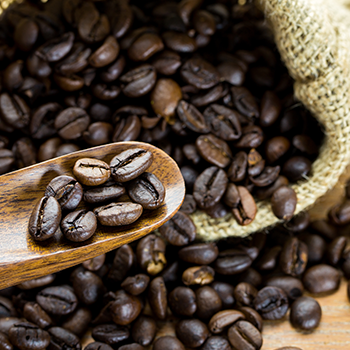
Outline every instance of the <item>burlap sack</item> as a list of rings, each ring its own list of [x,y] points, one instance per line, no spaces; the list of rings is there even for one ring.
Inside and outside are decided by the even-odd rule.
[[[350,56],[350,0],[256,0],[257,5],[264,11],[267,20],[273,31],[276,43],[282,57],[291,75],[296,80],[294,88],[296,96],[325,127],[326,137],[318,159],[313,163],[312,174],[308,179],[293,186],[297,194],[298,202],[296,213],[308,208],[321,196],[328,190],[334,186],[350,160],[350,76],[349,72]],[[199,239],[210,241],[231,236],[246,236],[255,231],[276,224],[279,220],[272,214],[269,202],[260,202],[258,206],[258,211],[255,221],[247,227],[239,226],[230,214],[222,219],[213,219],[202,212],[196,212],[192,216],[198,230]]]

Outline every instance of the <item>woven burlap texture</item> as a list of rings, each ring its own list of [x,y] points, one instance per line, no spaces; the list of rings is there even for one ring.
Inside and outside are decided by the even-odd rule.
[[[293,185],[298,197],[296,213],[311,207],[317,199],[334,186],[350,160],[350,78],[349,74],[350,54],[350,11],[348,5],[350,1],[337,0],[258,0],[257,4],[264,12],[267,20],[273,31],[276,43],[282,58],[295,82],[294,88],[296,96],[320,122],[324,126],[326,137],[319,156],[312,166],[312,174],[307,180]],[[221,219],[213,219],[199,210],[192,215],[198,231],[197,236],[200,240],[211,241],[231,236],[246,236],[251,233],[273,225],[279,222],[272,212],[269,202],[259,202],[258,207],[258,212],[253,223],[247,226],[239,226],[230,214]]]

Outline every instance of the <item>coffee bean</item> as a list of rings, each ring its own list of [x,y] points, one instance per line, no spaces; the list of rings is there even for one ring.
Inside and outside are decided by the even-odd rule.
[[[228,338],[232,346],[233,346],[237,349],[248,349],[257,350],[261,348],[262,344],[262,337],[259,331],[250,323],[246,321],[241,320],[241,321],[236,322],[233,326],[229,328],[228,333]]]
[[[186,214],[191,214],[195,212],[197,207],[196,201],[194,199],[193,195],[187,194],[186,194],[183,202],[181,208],[180,206],[180,211]]]
[[[285,225],[288,230],[294,232],[299,232],[303,231],[309,226],[310,222],[310,217],[309,213],[304,211],[305,212],[300,212],[299,214],[295,216]]]
[[[149,346],[152,342],[156,334],[156,323],[154,319],[152,317],[148,316],[144,316],[142,315],[137,319],[133,325],[132,331],[131,333],[133,340],[143,346]]]
[[[81,349],[81,346],[79,338],[71,332],[60,327],[52,327],[48,329],[48,333],[49,333],[51,337],[50,348],[54,350],[58,350],[64,348],[75,350],[76,349]]]
[[[83,194],[83,190],[80,184],[74,178],[69,176],[61,175],[62,176],[55,177],[48,185],[45,191],[45,196],[49,197],[50,196],[55,197],[63,210],[74,210],[79,204],[82,198]]]
[[[197,48],[197,44],[194,38],[191,37],[184,33],[173,31],[167,31],[162,33],[162,38],[166,47],[174,51],[181,53],[185,53],[194,52]]]
[[[198,319],[189,319],[187,320],[182,320],[177,324],[176,329],[176,335],[184,345],[188,347],[195,348],[201,346],[209,336],[209,332],[206,325]]]
[[[8,333],[10,342],[21,350],[34,349],[43,349],[47,347],[50,343],[50,336],[48,332],[39,328],[39,327],[31,323],[27,322],[21,322],[16,324],[11,327]]]
[[[311,170],[311,162],[307,158],[300,156],[294,156],[285,162],[285,163],[282,170],[283,173],[290,181],[295,182],[305,179],[309,174]]]
[[[213,262],[217,257],[219,252],[217,247],[215,243],[201,243],[197,244],[194,244],[183,248],[179,250],[178,254],[180,259],[186,262],[198,265],[207,265]]]
[[[36,42],[39,34],[39,28],[37,24],[33,19],[29,18],[23,18],[16,26],[14,33],[14,40],[17,47],[22,51],[28,52],[32,49]]]
[[[146,32],[137,38],[128,49],[128,55],[132,60],[137,61],[145,61],[147,60],[156,53],[163,50],[164,45],[161,39],[157,34],[151,33]]]
[[[263,96],[261,101],[260,120],[259,119],[261,127],[266,127],[270,126],[275,123],[279,116],[282,108],[281,103],[277,95],[271,91],[266,91]]]
[[[101,325],[95,326],[92,330],[92,337],[96,340],[100,341],[109,345],[114,345],[119,343],[129,338],[129,331],[127,327],[123,326],[119,326],[115,324],[103,324]]]
[[[89,125],[88,129],[83,133],[83,137],[86,142],[90,145],[92,146],[96,146],[108,143],[110,142],[112,133],[113,131],[112,125],[110,123],[102,122],[97,122]]]
[[[110,163],[111,174],[112,178],[116,181],[123,182],[129,181],[134,179],[140,175],[149,168],[153,160],[153,156],[151,152],[138,148],[125,151],[119,154],[112,159]]]
[[[122,184],[116,182],[109,180],[103,184],[90,189],[84,190],[84,201],[91,204],[102,203],[107,201],[114,200],[126,193],[125,189]]]
[[[206,122],[205,118],[195,106],[183,100],[178,103],[176,111],[178,116],[182,122],[186,125],[186,127],[195,132],[200,133],[206,133],[210,131],[210,129]]]
[[[25,128],[29,124],[30,118],[29,116],[30,110],[28,106],[22,98],[17,95],[10,95],[5,92],[0,95],[0,115],[4,122],[17,129]]]
[[[196,297],[197,309],[196,314],[199,319],[204,320],[208,320],[216,313],[222,309],[222,303],[220,298],[216,291],[212,287],[208,286],[203,286],[196,290]]]
[[[100,255],[91,259],[84,261],[82,264],[85,269],[91,271],[98,271],[103,265],[105,261],[106,256],[107,255],[104,254]]]
[[[121,202],[117,203],[111,203],[107,205],[99,207],[94,209],[94,214],[96,215],[97,219],[102,225],[107,226],[119,226],[132,224],[134,222],[142,215],[143,209],[141,205],[136,203],[128,202]]]
[[[0,332],[0,345],[3,350],[13,350],[13,347],[8,337],[5,333]]]
[[[267,279],[265,282],[266,285],[276,287],[281,289],[287,294],[288,298],[294,300],[302,296],[302,295],[304,291],[304,287],[301,281],[298,279],[294,277],[288,276],[277,276]]]
[[[168,50],[163,50],[161,53],[156,56],[152,63],[157,72],[157,73],[162,74],[167,76],[169,75],[173,75],[181,65],[181,59],[180,55],[175,52]]]
[[[29,302],[25,304],[23,311],[23,315],[28,321],[33,323],[43,329],[50,327],[53,323],[53,322],[49,315],[41,308],[39,304],[33,302]]]
[[[155,275],[162,271],[166,262],[165,254],[166,246],[164,242],[161,238],[151,234],[140,240],[137,246],[136,253],[138,262],[141,268],[146,271],[151,275]]]
[[[274,192],[278,189],[283,186],[287,186],[289,183],[288,179],[284,176],[283,175],[279,175],[275,181],[271,185],[264,187],[260,188],[256,188],[255,193],[257,199],[262,200],[266,199],[272,196]]]
[[[150,279],[147,275],[143,274],[139,274],[132,277],[128,277],[122,282],[121,287],[127,291],[129,293],[136,296],[144,292],[146,289],[149,283]]]
[[[248,164],[247,154],[245,152],[241,151],[242,152],[238,152],[232,159],[232,162],[228,170],[227,175],[231,182],[237,182],[242,181],[245,177]]]
[[[28,229],[30,234],[34,240],[38,241],[42,241],[46,240],[50,238],[54,235],[57,230],[60,223],[61,217],[61,208],[57,200],[53,197],[43,197],[38,201],[33,210],[29,222]]]
[[[198,284],[202,285],[209,284],[214,280],[215,273],[214,269],[208,266],[194,266],[196,267],[191,267],[187,269],[183,272],[182,278],[182,282],[186,285],[194,285]]]
[[[12,63],[4,70],[3,75],[3,82],[4,86],[8,91],[13,92],[13,90],[16,90],[20,88],[23,84],[24,80],[22,74],[23,65],[23,61],[19,60]]]
[[[301,297],[294,301],[295,302],[291,305],[290,320],[293,327],[300,329],[309,331],[315,329],[319,325],[321,318],[322,313],[321,308],[318,302],[314,299],[310,297]]]
[[[232,308],[235,302],[234,295],[234,290],[235,288],[230,284],[223,282],[216,281],[211,284],[212,288],[216,291],[220,298],[222,302],[222,305],[223,309],[228,309]]]
[[[112,140],[115,142],[126,141],[133,141],[137,139],[140,134],[141,130],[141,123],[140,119],[136,116],[135,115],[131,115],[126,118],[124,118],[117,122],[112,136]]]
[[[122,350],[144,350],[144,346],[143,348],[141,345],[134,343],[133,344],[129,344],[121,346],[119,349]]]
[[[241,186],[237,186],[237,192],[230,198],[230,202],[226,198],[226,204],[228,203],[235,204],[232,208],[232,212],[235,218],[240,225],[247,225],[251,223],[254,219],[256,215],[257,209],[256,204],[252,196],[245,187]]]
[[[68,317],[62,324],[62,328],[63,328],[78,336],[83,336],[88,329],[90,323],[92,319],[92,315],[90,310],[88,308],[84,307],[79,307],[71,314]]]
[[[185,350],[185,348],[181,342],[175,337],[171,336],[164,336],[159,338],[154,342],[153,347],[154,350],[161,350],[165,349],[170,350]]]
[[[263,319],[274,320],[282,319],[288,310],[289,305],[287,296],[285,292],[281,289],[277,287],[267,286],[269,287],[265,287],[259,291],[254,301],[254,307],[261,315]]]
[[[112,266],[109,272],[108,277],[110,279],[117,282],[122,282],[133,265],[135,260],[135,257],[132,248],[127,244],[126,244],[117,249],[114,257]]]
[[[328,265],[323,264],[319,264],[314,266],[307,269],[303,277],[303,284],[307,290],[314,294],[322,293],[333,292],[338,289],[340,282],[340,274],[338,270]]]
[[[155,277],[151,282],[149,287],[148,296],[148,300],[152,310],[155,316],[163,321],[166,317],[167,305],[167,290],[164,281],[165,280],[161,277]]]
[[[296,208],[297,198],[294,190],[286,186],[281,186],[274,192],[271,198],[271,204],[272,210],[274,214],[277,218],[285,220],[290,220],[292,217]]]
[[[12,151],[7,149],[0,149],[0,174],[3,174],[11,170],[11,169],[15,162],[14,156]]]
[[[244,306],[244,307],[239,308],[239,310],[245,317],[245,319],[249,322],[256,328],[261,332],[263,328],[263,322],[262,318],[258,312],[252,308]]]
[[[99,342],[92,342],[94,343],[90,343],[83,349],[86,350],[113,350],[113,348],[106,344]]]
[[[92,54],[89,58],[88,60],[91,66],[98,68],[104,67],[113,62],[117,57],[119,53],[119,45],[116,40],[113,36],[108,36],[105,40],[103,44],[94,52]]]
[[[225,275],[232,275],[237,274],[247,269],[252,263],[250,256],[246,252],[236,249],[229,249],[231,250],[226,250],[219,252],[219,255],[216,261],[214,266],[217,273]]]
[[[169,305],[173,313],[177,315],[190,317],[193,316],[197,309],[196,299],[196,295],[190,288],[179,286],[174,289],[169,295]]]
[[[215,334],[222,333],[224,330],[237,321],[241,319],[244,319],[245,317],[242,312],[235,310],[225,310],[219,312],[212,316],[209,323],[209,328],[211,332]]]
[[[350,201],[346,199],[343,202],[338,204],[331,208],[328,214],[328,216],[331,222],[336,225],[344,225],[350,222]]]
[[[257,118],[261,115],[260,114],[257,104],[253,96],[250,92],[249,90],[244,87],[231,87],[231,90],[233,102],[238,111],[245,116],[249,118]]]
[[[37,294],[36,299],[37,303],[48,313],[54,315],[68,315],[76,309],[78,301],[76,296],[70,289],[63,286],[57,286],[53,287],[48,287],[42,290]]]
[[[191,242],[195,239],[197,230],[195,225],[190,217],[186,214],[180,211],[178,211],[171,219],[159,228],[159,231],[164,238],[171,244],[177,246],[182,246],[186,245]]]
[[[83,184],[89,186],[95,186],[100,185],[104,183],[109,179],[111,172],[110,168],[109,168],[108,164],[103,161],[97,159],[91,158],[82,158],[77,160],[74,166],[73,172],[77,179]]]
[[[47,285],[51,283],[55,280],[56,276],[55,274],[51,274],[45,276],[23,282],[21,284],[17,285],[20,289],[25,290],[27,290],[42,287]]]
[[[221,336],[210,336],[204,344],[201,349],[204,350],[214,350],[218,349],[223,350],[230,350],[232,349],[227,339]]]
[[[235,287],[234,296],[236,301],[239,305],[244,306],[253,307],[254,305],[254,301],[256,297],[258,292],[256,288],[252,285],[246,282],[241,282]]]

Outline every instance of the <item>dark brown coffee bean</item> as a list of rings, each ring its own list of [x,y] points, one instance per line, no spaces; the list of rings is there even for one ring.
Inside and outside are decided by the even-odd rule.
[[[321,319],[322,311],[320,306],[318,302],[314,299],[310,297],[300,297],[291,305],[290,320],[293,327],[304,330],[308,331],[313,330],[319,325]]]
[[[97,98],[104,101],[115,100],[113,99],[117,98],[121,91],[121,89],[117,86],[113,85],[109,85],[101,83],[96,83],[98,84],[93,84],[91,87],[92,94]]]
[[[102,122],[91,123],[90,125],[86,131],[84,131],[83,136],[84,140],[90,145],[92,146],[96,146],[108,143],[110,142],[113,129],[111,124],[110,123]]]
[[[304,211],[305,212],[301,212],[297,215],[292,218],[289,222],[285,224],[285,226],[289,231],[296,232],[300,232],[304,230],[309,226],[310,222],[310,217],[309,213]]]
[[[38,241],[42,241],[46,240],[50,238],[54,235],[58,228],[61,218],[61,208],[57,200],[53,197],[43,197],[38,201],[33,210],[29,222],[28,229],[30,234],[34,240]]]
[[[94,209],[94,213],[101,224],[105,226],[119,226],[132,224],[134,222],[142,215],[143,209],[141,205],[136,203],[128,202],[121,202],[117,203],[111,203],[107,205],[99,207]]]
[[[245,319],[249,322],[256,328],[261,332],[263,328],[263,321],[260,315],[257,311],[252,308],[248,307],[242,307],[238,309],[240,310],[238,311],[242,312],[245,317]]]
[[[193,52],[197,49],[197,45],[196,40],[185,33],[178,32],[174,31],[167,31],[162,33],[162,38],[166,47],[174,51],[182,53],[186,53]]]
[[[179,286],[174,289],[169,295],[169,305],[173,313],[177,315],[189,317],[193,316],[197,309],[196,294],[190,288]]]
[[[228,333],[228,338],[232,346],[233,346],[237,349],[258,350],[262,347],[262,337],[259,331],[250,323],[246,321],[243,320],[236,322],[233,326],[229,328]]]
[[[231,151],[227,143],[219,138],[212,134],[204,135],[198,137],[196,141],[196,146],[199,152],[203,159],[212,164],[221,168],[225,168],[229,165],[231,161],[232,155]]]
[[[101,185],[84,191],[84,201],[91,204],[102,203],[107,201],[114,200],[126,193],[125,189],[122,185],[111,180],[108,181]]]
[[[283,175],[279,175],[275,181],[275,182],[268,186],[260,188],[256,188],[255,193],[257,199],[262,200],[266,199],[272,196],[274,192],[278,189],[283,186],[287,186],[289,183],[288,179],[284,176]]]
[[[269,286],[277,287],[283,290],[287,294],[288,298],[294,300],[302,296],[304,289],[302,282],[298,279],[294,277],[288,276],[276,276],[268,279],[265,282],[266,285]]]
[[[123,83],[122,88],[123,93],[128,97],[134,98],[143,96],[144,95],[151,91],[154,86],[156,82],[156,73],[154,67],[147,64],[145,64],[131,70],[120,77],[120,81]]]
[[[49,76],[52,72],[52,68],[50,66],[48,62],[38,57],[34,51],[27,59],[26,63],[26,67],[31,76],[38,78],[45,78]]]
[[[211,284],[211,286],[218,294],[222,302],[222,305],[223,309],[228,309],[232,308],[235,302],[234,295],[234,287],[230,284],[223,282],[216,281]]]
[[[120,347],[119,350],[144,350],[144,347],[139,344],[135,343],[131,344],[127,344]]]
[[[281,246],[275,246],[270,249],[263,254],[258,261],[255,266],[260,271],[265,271],[274,269],[276,267],[280,253],[282,249]]]
[[[61,326],[65,329],[78,336],[83,336],[88,329],[90,323],[92,319],[92,315],[90,310],[85,307],[81,307],[76,309],[73,313],[69,315],[67,319],[63,322]]]
[[[126,244],[117,249],[116,251],[112,266],[109,272],[108,277],[110,279],[117,282],[122,282],[125,278],[131,268],[134,264],[135,258],[132,248],[127,244]]]
[[[328,265],[320,264],[321,265],[316,265],[308,269],[305,273],[303,277],[303,283],[306,289],[310,292],[314,294],[334,292],[338,289],[340,282],[340,274],[338,270]]]
[[[276,136],[266,142],[265,149],[266,158],[267,162],[271,164],[275,162],[285,155],[288,151],[290,148],[290,142],[286,137],[280,136]]]
[[[196,290],[196,299],[197,309],[196,314],[199,319],[204,320],[208,320],[222,308],[222,303],[220,298],[216,291],[212,287],[208,286],[203,286]]]
[[[219,312],[212,316],[212,317],[209,322],[208,326],[210,331],[215,334],[222,333],[224,330],[237,321],[245,318],[244,314],[241,312],[237,310],[225,310]]]
[[[165,284],[165,283],[162,277],[156,277],[156,278],[152,280],[149,287],[148,296],[148,300],[152,310],[155,316],[163,321],[166,317],[167,305],[167,290]]]
[[[97,159],[91,158],[82,158],[77,160],[74,166],[73,172],[77,179],[83,184],[89,186],[95,186],[100,185],[104,183],[109,179],[111,172],[108,164],[103,161]]]
[[[55,152],[55,157],[59,157],[64,155],[79,151],[80,149],[77,145],[70,143],[65,143],[67,144],[63,144],[58,147],[56,153]]]
[[[344,236],[340,236],[336,238],[327,246],[326,253],[326,258],[329,263],[334,266],[336,266],[340,261],[342,257],[348,243],[348,238]]]
[[[171,244],[177,246],[182,246],[186,245],[190,243],[195,239],[197,230],[195,225],[190,217],[186,214],[180,211],[178,211],[171,219],[160,227],[159,231],[164,238]]]
[[[119,154],[112,159],[110,163],[111,173],[112,178],[116,181],[123,182],[129,181],[134,179],[140,175],[149,168],[153,160],[153,156],[151,152],[138,148],[127,150]]]
[[[199,266],[191,267],[187,269],[183,272],[182,278],[182,282],[186,285],[197,285],[195,284],[203,285],[210,284],[214,279],[215,273],[214,269],[208,266],[202,265],[204,266]]]
[[[217,66],[217,69],[221,76],[222,80],[226,81],[232,85],[239,86],[243,84],[245,79],[245,72],[241,65],[236,62],[232,61],[224,61]]]
[[[10,341],[8,337],[5,333],[1,332],[0,333],[0,346],[2,350],[13,350],[13,346]]]
[[[217,167],[213,166],[203,171],[196,180],[194,184],[193,195],[199,207],[205,209],[209,208],[213,206],[220,201],[226,189],[228,181],[226,174],[223,170]]]
[[[141,122],[139,118],[135,115],[131,115],[126,118],[124,118],[117,122],[115,129],[113,133],[112,140],[113,142],[128,141],[132,141],[136,140],[139,136],[141,131]]]
[[[337,204],[330,209],[328,213],[328,217],[331,222],[332,223],[336,225],[345,225],[350,222],[350,201],[346,199],[341,203]]]
[[[39,327],[31,323],[27,322],[20,322],[11,327],[8,334],[10,342],[21,350],[34,349],[45,349],[50,343],[50,336],[48,332],[39,328]]]
[[[80,340],[76,335],[69,331],[63,328],[59,327],[52,327],[48,329],[48,333],[49,333],[51,337],[50,348],[54,350],[58,350],[64,348],[75,350],[80,350],[81,348]]]
[[[124,290],[120,290],[115,293],[115,300],[111,302],[109,307],[110,313],[114,322],[118,325],[124,326],[129,324],[135,320],[139,315],[141,311],[141,302],[137,297],[127,294]]]
[[[53,324],[53,322],[49,315],[36,303],[32,302],[29,302],[25,304],[23,311],[23,315],[28,321],[33,323],[43,329],[47,328]]]
[[[297,200],[296,193],[292,188],[285,186],[281,186],[274,192],[271,198],[271,204],[272,210],[275,216],[280,219],[286,220],[290,220],[292,217],[296,208]]]
[[[0,174],[3,174],[10,171],[15,162],[15,159],[12,151],[7,149],[0,149]]]
[[[85,269],[89,271],[98,271],[103,265],[105,261],[106,256],[107,255],[104,254],[100,255],[91,259],[84,261],[82,264]]]
[[[148,285],[150,280],[149,276],[148,276],[144,274],[136,274],[138,275],[128,277],[122,282],[121,287],[127,291],[129,293],[135,296],[139,295],[145,291]]]
[[[295,135],[292,140],[292,143],[294,147],[300,151],[309,155],[313,155],[318,153],[318,147],[310,136],[306,135]]]
[[[145,61],[147,60],[156,53],[164,49],[164,45],[161,39],[157,34],[151,33],[146,32],[138,37],[132,44],[128,49],[128,56],[134,61]]]
[[[218,83],[220,78],[219,74],[215,68],[208,62],[200,58],[191,58],[185,62],[181,68],[180,72],[183,79],[189,84],[193,85],[199,89],[207,89],[212,87]]]
[[[300,156],[295,156],[287,160],[282,169],[283,173],[290,181],[295,182],[307,178],[311,170],[311,161],[304,157]]]
[[[112,36],[108,36],[105,40],[103,44],[94,52],[92,54],[89,58],[89,62],[92,67],[99,68],[104,67],[113,62],[117,57],[119,53],[119,45],[115,38]]]
[[[126,64],[126,61],[124,56],[120,56],[117,60],[106,67],[100,72],[100,76],[101,80],[107,83],[113,82],[114,81],[120,76],[124,69]]]
[[[244,282],[240,282],[235,288],[234,295],[236,301],[240,306],[244,306],[253,307],[254,302],[255,298],[256,297],[258,292],[256,288],[252,285],[248,283]]]
[[[257,104],[254,97],[253,96],[250,92],[249,90],[244,87],[231,87],[232,98],[233,100],[234,105],[239,112],[245,116],[249,118],[258,118],[260,114]]]
[[[90,343],[83,349],[86,350],[113,350],[113,348],[108,345],[104,343],[98,342],[92,342],[94,343]]]
[[[114,345],[119,343],[129,338],[129,332],[128,328],[123,326],[119,326],[115,324],[103,324],[101,325],[95,326],[92,330],[92,337],[96,340],[100,341],[109,345]]]
[[[165,243],[163,239],[154,235],[155,234],[151,234],[140,240],[137,246],[136,253],[138,262],[141,268],[146,271],[151,275],[155,275],[162,271],[166,262],[165,253],[166,247]]]
[[[265,287],[259,291],[254,301],[254,307],[261,315],[263,319],[272,320],[277,320],[283,318],[286,313],[287,313],[289,305],[288,302],[288,298],[285,292],[281,289],[276,287],[269,286]]]
[[[195,212],[197,207],[196,201],[194,199],[193,195],[187,194],[186,193],[184,201],[180,209],[180,211],[185,213],[186,214],[191,214]]]
[[[165,198],[165,190],[163,185],[161,181],[152,173],[145,172],[137,178],[128,183],[127,188],[129,197],[135,202],[141,204],[144,209],[156,209],[160,207],[163,203]]]
[[[230,249],[219,252],[219,255],[216,261],[214,266],[217,273],[225,275],[232,275],[237,274],[249,268],[252,262],[251,258],[245,251],[236,249]]]
[[[180,259],[186,262],[197,265],[208,265],[212,263],[217,257],[219,252],[217,247],[215,243],[199,243],[197,244],[189,245],[179,250],[178,254]]]
[[[232,159],[232,162],[228,170],[227,175],[231,182],[238,182],[242,181],[245,177],[248,165],[248,160],[247,155],[245,152],[241,151],[242,152],[238,152]]]
[[[270,126],[276,122],[280,114],[282,106],[280,101],[277,95],[271,91],[266,91],[263,96],[261,102],[260,119],[259,119],[261,127],[266,127]]]
[[[27,290],[42,287],[50,284],[55,280],[56,276],[57,275],[51,274],[45,276],[30,280],[23,282],[16,286],[23,290]]]
[[[155,341],[153,345],[153,350],[161,350],[165,349],[170,350],[185,350],[185,348],[183,344],[175,337],[171,336],[162,336]]]
[[[208,214],[210,217],[215,219],[222,218],[228,215],[229,213],[229,208],[222,203],[220,202],[209,208],[205,210],[204,210],[206,214]]]
[[[263,141],[264,137],[262,129],[260,127],[253,125],[249,125],[242,128],[242,137],[233,145],[238,148],[256,148],[260,146]]]
[[[22,51],[28,52],[32,49],[36,42],[39,34],[39,27],[33,19],[29,18],[24,18],[20,20],[16,26],[13,36],[16,46]]]
[[[182,100],[183,101],[180,101],[177,107],[177,114],[182,122],[186,125],[189,129],[198,133],[206,133],[210,131],[210,129],[208,125],[207,125],[203,115],[199,112],[197,108],[187,102]]]
[[[185,346],[193,348],[197,348],[203,344],[209,336],[209,332],[207,327],[204,323],[197,319],[191,319],[187,320],[182,320],[177,324],[176,329],[176,335]]]
[[[134,322],[131,334],[134,341],[138,343],[143,346],[149,346],[152,342],[156,334],[157,326],[156,327],[156,322],[153,317],[142,315]]]
[[[181,65],[181,58],[179,54],[175,52],[169,50],[165,50],[160,53],[160,54],[156,56],[152,63],[157,72],[157,73],[161,74],[166,75],[166,76],[175,74],[177,70]]]
[[[4,317],[0,318],[0,332],[5,333],[3,334],[8,334],[9,331],[11,327],[12,327],[16,324],[23,322],[23,319],[22,319],[15,317]]]
[[[10,95],[5,92],[0,95],[0,115],[4,122],[17,129],[20,129],[28,126],[30,119],[29,115],[30,111],[29,107],[22,98],[17,95]]]
[[[22,85],[24,81],[22,74],[23,66],[23,61],[19,60],[14,62],[7,66],[3,73],[3,82],[4,86],[8,91],[13,92],[13,90],[18,90]]]

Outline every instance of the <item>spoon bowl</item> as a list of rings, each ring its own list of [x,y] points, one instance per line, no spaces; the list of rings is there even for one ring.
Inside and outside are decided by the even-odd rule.
[[[120,246],[140,238],[159,227],[173,216],[181,206],[185,195],[185,185],[180,171],[175,161],[163,151],[149,144],[138,142],[121,142],[96,147],[62,156],[4,175],[0,176],[0,289],[65,269],[112,250]],[[58,229],[54,237],[44,242],[35,242],[28,232],[28,224],[30,216],[35,204],[44,194],[46,187],[53,178],[60,175],[67,175],[74,176],[72,172],[75,162],[81,158],[96,158],[108,162],[116,155],[127,149],[140,148],[153,152],[153,162],[148,171],[156,175],[162,182],[166,191],[164,203],[156,210],[145,210],[140,218],[134,223],[130,225],[117,227],[108,227],[99,225],[95,234],[87,241],[80,243],[69,242]]]

